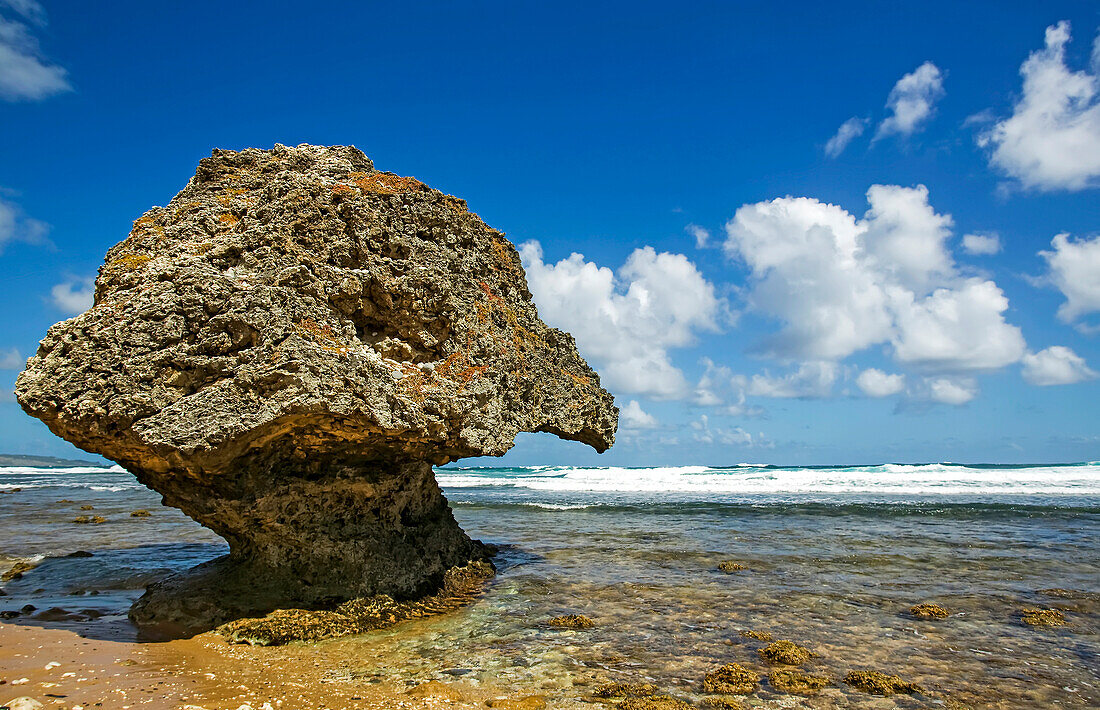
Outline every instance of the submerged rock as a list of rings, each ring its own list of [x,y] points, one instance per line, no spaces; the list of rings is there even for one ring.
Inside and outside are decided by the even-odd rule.
[[[597,698],[639,697],[651,696],[657,694],[657,686],[647,683],[636,683],[614,682],[598,686],[592,694]]]
[[[487,706],[496,710],[545,710],[547,703],[545,697],[541,695],[528,695],[511,698],[496,698],[486,701]]]
[[[587,616],[576,614],[568,614],[551,618],[547,622],[548,625],[555,628],[570,629],[590,629],[595,627],[595,622]]]
[[[1060,610],[1051,608],[1025,608],[1021,610],[1021,620],[1026,624],[1033,626],[1062,626],[1067,624],[1064,614]]]
[[[8,581],[21,579],[24,573],[28,572],[38,566],[39,562],[23,560],[15,562],[8,570],[0,574],[0,581]]]
[[[734,696],[728,695],[716,695],[707,697],[702,700],[703,707],[714,708],[721,710],[741,710],[745,707],[741,701]]]
[[[812,695],[831,684],[830,678],[806,673],[792,669],[770,671],[768,676],[769,684],[774,688],[782,692],[804,695]]]
[[[106,522],[107,518],[97,515],[91,516],[83,515],[72,520],[73,523],[82,524],[100,524]]]
[[[798,645],[789,640],[779,640],[758,651],[759,655],[766,661],[773,664],[800,665],[813,657],[813,653],[808,649]]]
[[[766,642],[771,642],[773,638],[772,634],[766,631],[748,630],[741,630],[739,633],[740,636]]]
[[[914,617],[920,619],[945,619],[950,615],[948,611],[940,605],[933,603],[922,603],[910,607],[910,614]]]
[[[1058,588],[1039,589],[1036,593],[1051,597],[1067,599],[1093,601],[1100,601],[1100,593],[1077,590]]]
[[[727,695],[744,695],[754,692],[760,679],[759,674],[736,663],[731,663],[706,673],[703,682],[703,688],[705,692]]]
[[[621,710],[693,710],[692,706],[684,701],[667,695],[655,695],[643,697],[626,697],[617,707]]]
[[[186,514],[227,540],[229,555],[152,586],[130,611],[133,621],[191,633],[279,608],[331,609],[342,601],[385,594],[399,601],[435,593],[448,569],[486,558],[486,550],[458,528],[431,468],[467,456],[502,455],[520,432],[547,432],[603,450],[613,443],[618,411],[569,335],[542,324],[532,301],[518,254],[512,244],[467,209],[466,203],[406,177],[381,172],[356,148],[306,146],[214,152],[167,207],[155,207],[136,221],[129,236],[109,251],[97,278],[93,308],[51,328],[15,386],[21,407],[79,447],[116,461]]]
[[[898,675],[889,675],[876,671],[849,671],[843,681],[850,686],[871,694],[884,695],[891,695],[901,693],[907,694],[922,693],[921,687],[914,683],[903,681]]]
[[[138,518],[151,517],[151,513],[147,510],[143,509],[139,509],[131,512],[130,517],[134,518]]]

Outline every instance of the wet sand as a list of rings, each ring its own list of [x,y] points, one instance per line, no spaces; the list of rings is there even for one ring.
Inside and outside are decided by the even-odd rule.
[[[0,625],[0,703],[22,696],[31,697],[51,708],[112,708],[236,710],[245,704],[254,710],[271,708],[332,710],[386,708],[486,707],[486,701],[502,697],[501,689],[479,684],[429,682],[414,685],[360,682],[352,682],[325,661],[327,654],[318,654],[312,646],[269,648],[230,645],[214,634],[160,643],[136,643],[84,638],[70,630],[41,628],[5,623]]]

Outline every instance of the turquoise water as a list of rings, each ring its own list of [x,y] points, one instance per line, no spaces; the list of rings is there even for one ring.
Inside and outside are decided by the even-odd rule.
[[[875,669],[897,674],[924,687],[923,695],[876,698],[837,684],[812,699],[784,695],[766,685],[744,702],[749,707],[942,708],[950,701],[981,708],[1100,707],[1100,466],[1089,464],[1039,466],[888,465],[864,467],[763,467],[440,469],[437,474],[460,522],[473,536],[500,545],[499,575],[478,603],[457,613],[318,647],[334,663],[334,682],[435,679],[508,684],[547,694],[553,707],[592,707],[580,702],[594,685],[611,680],[647,681],[691,702],[700,702],[702,673],[731,661],[768,672],[756,651],[765,644],[739,635],[745,629],[765,631],[809,647],[819,655],[805,669],[840,679],[848,670]],[[0,472],[0,497],[1,556],[42,560],[38,568],[5,585],[0,609],[57,607],[71,613],[38,620],[28,614],[7,622],[67,625],[85,634],[127,638],[126,608],[150,579],[223,553],[224,543],[183,516],[158,505],[158,497],[121,471],[7,469]],[[1022,624],[1020,609],[1031,606],[1061,609],[1069,625],[1055,629]],[[598,623],[591,631],[557,631],[544,622],[561,613],[585,613]],[[936,601],[952,613],[943,621],[918,621],[906,613],[912,603]],[[77,525],[72,518],[97,513],[108,520],[100,525]],[[749,569],[724,575],[716,565],[727,558]],[[138,507],[152,510],[150,518],[130,518]],[[77,550],[90,551],[91,557],[62,557]]]

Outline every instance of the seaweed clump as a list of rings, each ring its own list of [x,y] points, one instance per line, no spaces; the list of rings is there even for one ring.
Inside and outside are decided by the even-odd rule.
[[[910,614],[914,617],[920,619],[944,619],[949,616],[949,612],[943,607],[934,603],[922,603],[910,607]]]
[[[603,699],[621,697],[648,697],[656,694],[657,688],[655,685],[647,683],[632,683],[614,682],[599,686],[593,693],[595,697]]]
[[[749,569],[746,565],[732,561],[727,560],[719,563],[717,566],[718,570],[728,574],[739,571],[743,571]]]
[[[737,698],[729,695],[715,695],[704,698],[702,703],[705,707],[714,708],[720,710],[743,710],[744,706]]]
[[[745,695],[754,692],[760,679],[757,673],[738,664],[731,663],[709,672],[704,675],[703,688],[705,692],[726,695]]]
[[[913,694],[922,692],[921,687],[914,683],[903,681],[898,675],[889,675],[876,671],[849,671],[843,681],[848,685],[868,693],[886,696],[900,693]]]
[[[246,618],[224,624],[216,629],[227,641],[262,646],[287,644],[292,641],[312,641],[358,634],[395,625],[402,621],[451,611],[472,601],[495,572],[490,563],[474,561],[465,566],[452,568],[445,575],[441,592],[413,601],[399,602],[384,594],[368,598],[352,599],[331,610],[279,609],[261,618]]]
[[[691,705],[679,699],[666,695],[652,695],[654,696],[636,697],[628,697],[620,703],[618,705],[619,710],[694,710]]]
[[[1049,608],[1033,608],[1029,607],[1021,610],[1021,619],[1025,623],[1032,626],[1062,626],[1067,624],[1063,613],[1057,609]]]
[[[766,642],[770,642],[773,641],[773,637],[769,632],[753,630],[743,630],[739,632],[740,636]]]
[[[551,618],[546,623],[553,628],[568,629],[589,629],[595,627],[595,622],[587,616],[576,614],[567,614]]]
[[[832,681],[828,677],[814,675],[791,669],[772,671],[769,675],[769,684],[774,688],[783,692],[804,695],[811,695],[830,685]]]
[[[758,651],[759,655],[766,661],[773,664],[800,665],[809,660],[814,654],[808,649],[798,645],[789,640],[779,640]]]

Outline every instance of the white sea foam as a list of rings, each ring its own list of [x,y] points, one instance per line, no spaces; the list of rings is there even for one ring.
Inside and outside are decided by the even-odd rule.
[[[885,464],[874,466],[811,468],[800,467],[776,468],[743,465],[731,468],[712,468],[697,466],[638,468],[606,467],[559,467],[532,475],[513,469],[504,474],[500,469],[438,469],[437,478],[443,488],[501,487],[557,492],[767,494],[812,494],[955,495],[986,494],[1001,495],[1100,496],[1100,465],[1090,464],[1015,467],[974,467],[951,464]]]

